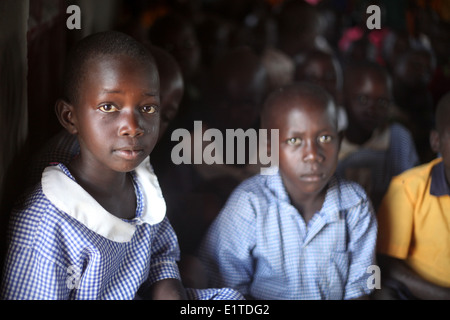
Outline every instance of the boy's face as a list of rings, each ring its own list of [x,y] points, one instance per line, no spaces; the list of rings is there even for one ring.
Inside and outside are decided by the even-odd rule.
[[[176,29],[168,31],[165,35],[162,47],[173,55],[180,67],[185,78],[191,78],[196,72],[200,62],[201,54],[200,47],[194,31],[190,28],[186,28],[184,29]]]
[[[218,90],[218,94],[214,96],[214,105],[212,105],[214,115],[218,120],[217,127],[222,130],[233,128],[241,128],[244,130],[251,128],[257,120],[265,88],[265,74],[255,70],[252,74],[242,74],[242,77],[230,77],[223,87]]]
[[[414,52],[407,56],[406,60],[401,66],[397,68],[397,74],[402,80],[406,84],[411,87],[427,86],[431,80],[433,71],[432,65],[431,56],[425,52]]]
[[[73,107],[75,129],[81,148],[81,158],[95,168],[107,168],[120,172],[127,172],[136,168],[152,151],[158,137],[160,114],[159,81],[156,66],[149,64],[140,63],[126,56],[114,56],[90,61],[86,67],[88,71],[81,86],[78,102]]]
[[[279,131],[279,162],[280,172],[287,190],[290,196],[297,199],[310,196],[316,196],[322,192],[336,169],[340,142],[337,130],[336,119],[332,106],[323,106],[323,102],[319,102],[310,98],[303,98],[299,99],[291,99],[280,102],[291,104],[286,108],[282,108],[288,112],[278,113],[273,120]]]
[[[317,84],[321,86],[327,90],[336,100],[337,96],[337,81],[338,75],[332,60],[324,58],[320,58],[318,59],[311,59],[305,63],[306,64],[297,70],[297,77],[302,80],[312,82]]]
[[[439,131],[433,130],[431,134],[431,144],[433,151],[438,152],[441,154],[445,168],[445,172],[447,181],[450,185],[450,124],[446,125],[442,125]]]
[[[355,77],[346,93],[346,102],[348,117],[351,125],[355,125],[365,132],[371,133],[378,127],[384,124],[387,119],[388,110],[390,102],[390,93],[388,83],[384,77],[374,75],[369,73],[361,76],[362,77]]]

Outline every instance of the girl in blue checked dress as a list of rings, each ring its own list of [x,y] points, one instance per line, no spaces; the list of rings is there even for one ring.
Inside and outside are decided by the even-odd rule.
[[[176,262],[179,257],[179,249],[176,236],[165,214],[165,204],[157,179],[150,166],[148,156],[157,142],[160,118],[159,76],[153,58],[147,49],[128,36],[117,32],[104,32],[87,37],[77,44],[69,57],[64,79],[64,97],[56,103],[57,116],[65,129],[77,137],[80,147],[80,154],[66,165],[62,163],[45,168],[40,182],[11,215],[9,234],[9,247],[5,263],[1,288],[1,298],[8,299],[179,299],[198,298],[213,299],[240,298],[239,293],[226,289],[199,291],[185,289],[181,282]]]

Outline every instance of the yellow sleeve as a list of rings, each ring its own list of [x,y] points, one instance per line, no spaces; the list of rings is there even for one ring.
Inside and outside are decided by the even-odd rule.
[[[407,183],[401,177],[397,177],[392,180],[387,192],[384,197],[377,213],[378,225],[377,252],[391,256],[400,259],[404,259],[408,256],[413,230],[414,204],[413,197],[409,191]]]

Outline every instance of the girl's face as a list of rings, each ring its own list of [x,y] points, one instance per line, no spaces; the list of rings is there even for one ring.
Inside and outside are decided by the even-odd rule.
[[[160,117],[159,78],[155,65],[139,63],[127,56],[113,56],[88,62],[88,71],[80,90],[81,95],[73,109],[75,127],[81,149],[81,157],[84,163],[100,170],[110,170],[118,172],[127,172],[134,169],[149,155],[156,143],[158,135]]]

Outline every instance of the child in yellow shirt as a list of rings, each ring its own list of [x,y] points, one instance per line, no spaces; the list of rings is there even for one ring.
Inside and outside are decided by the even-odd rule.
[[[430,162],[407,171],[393,179],[378,211],[379,231],[377,249],[384,282],[383,294],[390,292],[389,296],[383,295],[379,297],[386,298],[450,299],[450,159],[450,91],[439,102],[436,112],[436,128],[431,132],[430,140],[433,151],[439,153],[440,157]]]

